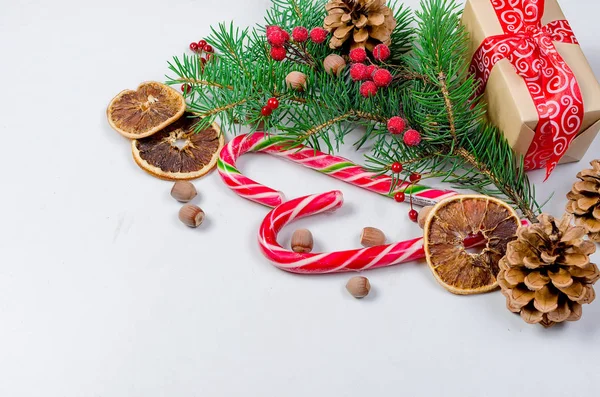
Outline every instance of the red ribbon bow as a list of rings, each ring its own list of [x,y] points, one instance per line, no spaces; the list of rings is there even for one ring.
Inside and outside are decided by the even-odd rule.
[[[480,84],[476,96],[483,94],[489,77],[495,64],[502,59],[508,59],[518,73],[525,81],[535,105],[539,116],[539,121],[533,141],[525,158],[526,169],[547,168],[546,179],[550,175],[582,127],[584,112],[583,98],[575,76],[555,47],[554,42],[579,44],[567,20],[554,21],[544,26],[541,22],[545,7],[545,0],[490,0],[503,28],[504,34],[486,38],[473,57],[470,70]]]

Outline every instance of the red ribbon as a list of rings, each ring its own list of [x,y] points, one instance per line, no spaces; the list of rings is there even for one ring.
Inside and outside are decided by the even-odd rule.
[[[558,52],[554,44],[555,41],[573,44],[579,44],[567,20],[554,21],[544,26],[541,22],[545,7],[545,0],[491,0],[491,1],[505,34],[486,38],[473,57],[470,70],[480,84],[476,96],[482,95],[494,65],[500,60],[507,59],[514,66],[516,73],[524,79],[536,107],[539,117],[534,139],[525,158],[526,169],[547,168],[546,179],[550,175],[577,135],[582,125],[584,114],[584,106],[580,88],[572,71]]]

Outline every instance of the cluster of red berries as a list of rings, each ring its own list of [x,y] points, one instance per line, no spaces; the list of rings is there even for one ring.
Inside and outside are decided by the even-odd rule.
[[[403,141],[406,146],[413,147],[419,145],[421,141],[421,134],[417,131],[413,129],[410,129],[404,132],[407,126],[406,121],[402,118],[398,116],[394,116],[388,120],[387,124],[387,128],[390,133],[394,135],[401,135],[404,131]]]
[[[270,54],[275,61],[283,61],[287,55],[287,50],[285,46],[292,40],[294,42],[298,44],[304,43],[310,39],[314,44],[322,44],[327,40],[328,31],[320,27],[316,27],[309,32],[307,28],[299,26],[294,28],[292,31],[291,39],[289,33],[279,26],[268,26],[266,30],[267,41],[271,47]]]
[[[273,97],[268,100],[266,105],[262,108],[261,113],[263,117],[269,117],[275,109],[276,110],[279,106],[279,101],[277,98]]]
[[[193,42],[189,44],[190,50],[197,54],[201,57],[200,60],[203,65],[213,56],[214,50],[212,46],[208,44],[205,40],[201,40],[198,42]],[[181,87],[181,91],[185,94],[189,94],[193,87],[189,84],[183,84]]]
[[[390,167],[393,173],[399,174],[403,171],[403,167],[401,163],[395,161]],[[422,176],[418,173],[412,173],[409,177],[411,184],[416,184],[421,180]],[[411,201],[411,209],[409,212],[409,217],[413,222],[417,222],[418,217],[418,213],[412,206],[412,199]],[[399,192],[394,195],[395,201],[400,203],[405,202],[406,198],[406,194],[403,192]]]
[[[350,69],[350,76],[356,82],[361,81],[363,82],[360,88],[360,94],[366,98],[376,95],[379,89],[387,87],[391,84],[393,77],[391,73],[386,69],[373,64],[367,65],[364,63],[368,60],[367,51],[363,48],[356,48],[351,51],[349,55],[350,59],[353,63]],[[391,54],[389,47],[383,44],[378,44],[373,51],[373,57],[376,61],[383,62],[388,59]]]

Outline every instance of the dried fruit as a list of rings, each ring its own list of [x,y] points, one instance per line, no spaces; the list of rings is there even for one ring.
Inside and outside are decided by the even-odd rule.
[[[314,243],[313,241],[313,237],[310,231],[306,229],[299,229],[294,232],[292,236],[291,246],[293,251],[299,253],[308,253],[312,251]]]
[[[418,215],[417,221],[420,228],[423,229],[426,221],[433,208],[433,206],[426,206],[421,209]]]
[[[219,153],[225,143],[219,127],[215,122],[210,128],[198,132],[194,130],[198,120],[190,114],[185,114],[181,119],[151,137],[132,141],[132,150],[134,159],[139,166],[149,173],[159,178],[169,180],[187,180],[199,178],[209,172],[215,167]]]
[[[424,243],[427,262],[438,282],[452,293],[464,295],[488,292],[498,287],[497,277],[499,270],[498,262],[506,253],[507,244],[515,239],[520,222],[516,212],[507,204],[497,199],[485,196],[473,195],[460,195],[443,200],[433,208],[424,225]],[[487,243],[480,253],[469,253],[463,243],[467,236],[481,235]]]
[[[180,221],[186,225],[186,226],[194,228],[198,227],[202,224],[205,217],[205,214],[202,209],[194,205],[186,204],[180,209],[179,213],[179,217]]]
[[[173,88],[157,82],[144,82],[135,90],[125,90],[118,94],[110,103],[107,109],[108,121],[112,128],[127,138],[134,139],[147,137],[152,135],[178,120],[183,114],[186,108],[186,104],[182,95]]]
[[[371,227],[367,227],[363,229],[360,240],[361,240],[361,244],[365,247],[372,247],[377,246],[384,245],[386,240],[385,234],[380,230],[376,228]]]
[[[197,192],[195,186],[191,182],[187,181],[177,181],[173,186],[171,192],[171,196],[180,202],[185,203],[190,201],[197,196]]]
[[[346,284],[346,288],[351,295],[356,298],[359,299],[366,297],[369,293],[371,288],[369,280],[366,277],[357,276],[350,279]]]

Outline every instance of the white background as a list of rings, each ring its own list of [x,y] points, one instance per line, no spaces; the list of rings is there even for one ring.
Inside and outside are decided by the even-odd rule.
[[[268,0],[175,1],[137,0],[68,1],[0,0],[0,120],[2,189],[0,207],[0,397],[317,396],[597,396],[600,376],[600,301],[585,307],[582,321],[547,330],[528,325],[505,309],[505,299],[499,292],[473,297],[457,297],[440,288],[423,262],[368,272],[374,290],[366,300],[356,301],[343,289],[349,274],[310,277],[287,274],[272,267],[258,252],[255,235],[267,209],[239,198],[225,188],[215,173],[195,183],[200,193],[196,201],[207,213],[207,222],[197,230],[188,229],[177,221],[178,204],[169,195],[171,184],[148,176],[132,162],[129,142],[108,127],[104,111],[112,96],[145,80],[164,80],[167,60],[186,51],[189,42],[204,38],[213,23],[232,20],[243,26],[261,22]],[[379,226],[393,241],[419,236],[419,228],[407,221],[408,207],[269,157],[250,156],[239,163],[246,174],[285,192],[288,198],[335,189],[343,190],[347,204],[336,214],[300,223],[314,231],[317,251],[356,248],[362,226]],[[600,75],[600,46],[597,37],[600,2],[563,0],[562,5],[596,73]],[[531,172],[541,202],[555,191],[546,211],[561,216],[575,174],[599,153],[598,139],[583,162],[560,167],[546,184],[542,172]],[[349,147],[342,153],[360,161],[362,155]],[[291,231],[286,229],[281,241],[287,245]]]

